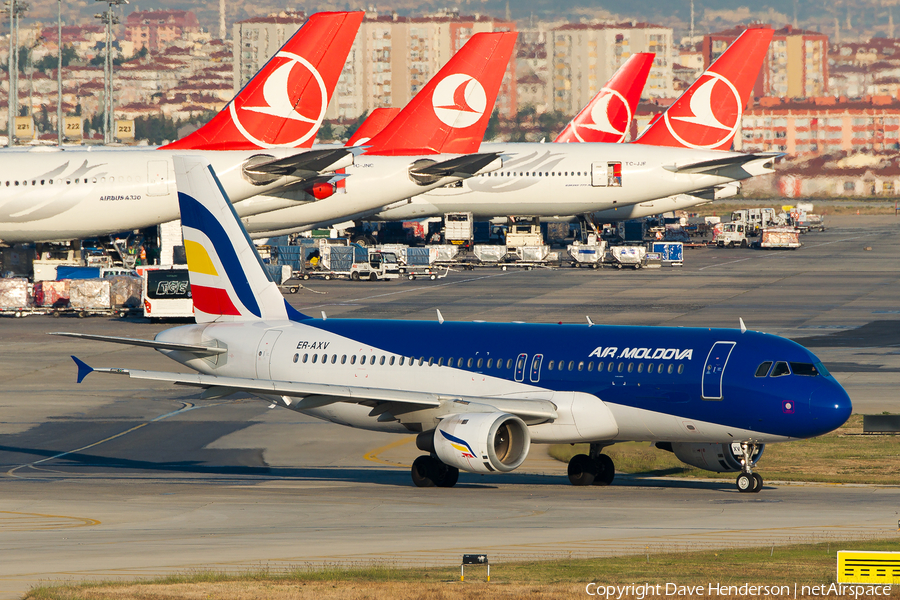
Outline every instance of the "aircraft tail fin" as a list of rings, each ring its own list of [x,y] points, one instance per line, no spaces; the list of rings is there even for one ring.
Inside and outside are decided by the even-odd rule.
[[[364,12],[326,12],[313,14],[308,20],[213,119],[193,133],[162,148],[200,150],[252,150],[264,148],[308,148],[312,145],[362,20]]]
[[[619,68],[613,76],[584,109],[574,118],[567,125],[554,141],[558,143],[575,142],[614,143],[623,142],[627,136],[629,128],[655,57],[655,53],[635,53]]]
[[[450,153],[466,154],[478,151],[518,36],[516,32],[476,33],[416,95],[397,117],[367,143],[367,155],[408,155]]]
[[[727,150],[731,148],[734,137],[739,128],[742,113],[748,102],[767,54],[769,45],[774,33],[774,29],[757,27],[747,29],[709,67],[693,85],[687,90],[634,143],[641,144],[702,149]]]
[[[187,258],[195,318],[198,323],[265,320],[301,320],[309,318],[299,313],[288,304],[275,283],[271,281],[255,248],[207,159],[195,156],[174,156],[174,163],[185,249]]]
[[[370,139],[379,133],[400,113],[402,109],[392,107],[388,108],[384,107],[374,109],[357,129],[345,145],[348,147],[366,144]]]

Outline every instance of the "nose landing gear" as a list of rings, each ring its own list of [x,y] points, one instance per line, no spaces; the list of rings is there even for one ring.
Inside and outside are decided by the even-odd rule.
[[[751,458],[756,450],[756,444],[750,443],[742,443],[741,447],[743,458],[741,461],[742,467],[742,473],[737,477],[736,484],[738,491],[742,493],[756,493],[760,492],[763,486],[763,478],[757,473],[752,473],[752,462]]]

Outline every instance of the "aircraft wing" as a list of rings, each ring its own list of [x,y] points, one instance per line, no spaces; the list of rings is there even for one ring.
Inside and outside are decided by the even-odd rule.
[[[415,167],[411,170],[411,174],[416,175],[448,177],[446,176],[470,177],[489,165],[499,158],[501,158],[501,153],[489,152],[461,156],[440,162]]]
[[[243,392],[265,396],[281,396],[290,408],[301,410],[314,408],[337,402],[359,403],[369,401],[398,403],[427,407],[441,407],[452,401],[489,406],[528,419],[558,419],[556,407],[552,402],[538,398],[445,396],[437,394],[347,385],[302,383],[198,374],[191,374],[116,368],[95,369],[73,356],[78,368],[78,383],[92,372],[125,375],[132,379],[166,382],[173,384],[204,388],[204,398],[223,397],[234,393]]]

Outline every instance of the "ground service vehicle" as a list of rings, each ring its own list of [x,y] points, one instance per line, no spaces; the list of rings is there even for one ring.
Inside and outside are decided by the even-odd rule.
[[[378,250],[370,249],[367,262],[355,262],[351,265],[350,274],[350,278],[355,281],[364,280],[375,281],[389,279],[398,279],[400,276],[400,267],[396,255],[392,252],[383,252]]]

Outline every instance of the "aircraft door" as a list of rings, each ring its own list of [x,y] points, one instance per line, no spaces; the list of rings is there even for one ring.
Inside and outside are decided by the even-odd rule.
[[[270,330],[265,332],[258,347],[256,367],[257,379],[271,379],[271,364],[272,352],[276,341],[281,334],[281,330]]]
[[[518,355],[515,366],[515,381],[520,382],[524,381],[526,365],[527,361],[527,354],[522,354]]]
[[[168,161],[164,160],[152,160],[147,162],[148,174],[147,172],[148,189],[148,196],[163,196],[169,194],[169,178]]]
[[[543,355],[542,354],[534,355],[531,365],[530,381],[533,383],[539,382],[540,378],[540,374]]]
[[[608,184],[608,179],[607,164],[604,162],[596,162],[591,164],[591,184],[595,187],[606,187]]]
[[[736,342],[716,342],[710,351],[705,364],[702,379],[702,398],[706,400],[721,400],[723,396],[722,382],[725,368],[728,360]]]

